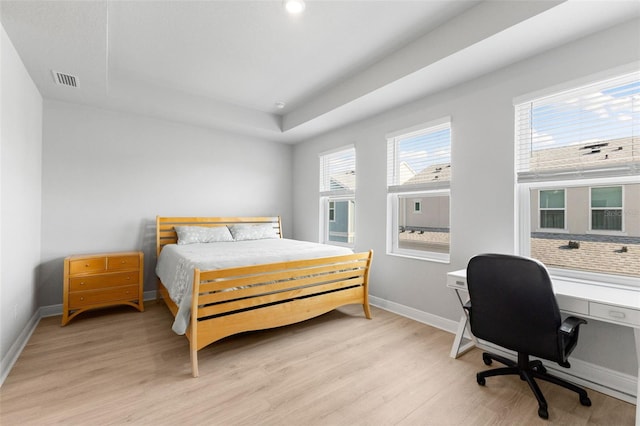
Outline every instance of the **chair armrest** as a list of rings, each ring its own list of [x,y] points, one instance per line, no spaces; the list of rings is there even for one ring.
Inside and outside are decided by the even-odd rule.
[[[567,317],[561,324],[558,334],[559,354],[561,355],[560,360],[557,361],[559,365],[566,368],[571,367],[568,361],[568,357],[575,347],[577,343],[579,332],[579,328],[581,324],[585,324],[588,322],[583,319],[575,317]]]
[[[562,323],[560,327],[560,332],[568,337],[573,335],[578,329],[581,324],[585,324],[588,322],[583,319],[575,317],[567,317]]]

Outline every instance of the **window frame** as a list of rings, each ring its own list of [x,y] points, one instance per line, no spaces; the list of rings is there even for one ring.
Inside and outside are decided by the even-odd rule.
[[[533,104],[546,98],[556,97],[564,93],[569,94],[573,98],[587,87],[603,87],[607,81],[622,81],[632,75],[636,83],[640,74],[638,69],[640,61],[542,89],[535,92],[519,96],[513,100],[515,112],[514,129],[515,152],[514,159],[515,168],[516,212],[516,236],[515,247],[516,253],[525,256],[531,256],[531,203],[530,191],[534,189],[589,187],[588,204],[584,213],[588,215],[586,235],[595,234],[624,235],[614,231],[591,231],[591,194],[590,187],[619,186],[631,184],[640,184],[640,165],[637,161],[605,167],[579,167],[540,172],[520,169],[523,163],[520,151],[521,135],[518,130],[522,124],[519,120],[520,108],[527,103]],[[594,272],[575,269],[552,267],[547,267],[551,275],[566,280],[584,282],[605,287],[610,286],[640,286],[640,280],[635,276],[628,276],[606,272]],[[565,226],[570,230],[568,215],[565,215]],[[526,138],[533,136],[531,131]],[[638,137],[634,132],[631,137]]]
[[[353,242],[349,242],[331,241],[329,238],[330,224],[336,222],[335,202],[346,201],[353,201],[354,210],[356,207],[356,191],[357,185],[354,179],[354,189],[349,189],[331,190],[323,187],[325,175],[325,165],[326,157],[343,152],[353,151],[353,173],[357,180],[357,166],[356,168],[357,156],[355,145],[350,144],[328,151],[323,152],[319,154],[319,176],[320,180],[319,207],[319,232],[318,241],[324,244],[348,247],[353,249],[355,246],[357,234],[355,230],[355,211],[354,212]],[[334,202],[333,219],[331,219],[330,206],[330,202]],[[349,240],[349,231],[347,234],[347,240]]]
[[[446,180],[409,184],[399,183],[398,178],[402,176],[402,168],[399,159],[399,151],[401,140],[406,140],[424,135],[435,134],[447,129],[449,133],[448,146],[448,153],[443,157],[449,160],[448,168],[451,168],[451,158],[453,139],[453,130],[451,116],[445,116],[435,120],[390,133],[386,135],[387,145],[387,235],[386,254],[388,255],[441,263],[451,263],[451,176]],[[449,227],[449,245],[447,253],[443,253],[430,250],[422,250],[403,248],[399,247],[399,201],[400,197],[415,198],[424,198],[433,197],[447,195],[449,203],[448,221]],[[412,201],[411,214],[424,214],[426,208],[422,202],[420,212],[414,212],[415,206]],[[435,161],[443,156],[439,153],[434,157]],[[442,142],[436,139],[437,144]]]
[[[347,242],[334,241],[330,240],[330,223],[335,223],[335,215],[333,221],[326,220],[326,225],[321,226],[321,236],[320,241],[325,244],[354,248],[355,242],[355,230],[352,232],[353,236],[353,242],[349,244],[349,232],[347,232]],[[321,197],[321,208],[325,213],[320,216],[329,218],[328,213],[330,203],[349,201],[353,202],[354,210],[356,204],[355,195],[339,195],[335,196],[327,196]]]
[[[387,255],[443,263],[450,263],[451,241],[451,237],[449,243],[449,250],[446,254],[433,251],[408,249],[399,247],[399,232],[395,231],[399,229],[399,208],[400,204],[398,200],[400,197],[413,198],[418,197],[422,198],[435,197],[439,197],[443,195],[447,195],[450,203],[451,199],[451,192],[449,188],[446,189],[440,189],[406,192],[394,192],[388,194],[388,210],[387,215],[388,219],[387,230]],[[449,209],[449,224],[451,220],[451,209]]]
[[[542,188],[546,189],[555,187],[568,189],[574,187],[609,186],[615,186],[640,183],[640,176],[624,176],[622,177],[598,178],[592,178],[581,180],[574,179],[561,181],[527,182],[517,184],[517,204],[518,208],[516,224],[517,236],[516,249],[519,254],[525,256],[531,256],[531,246],[530,191]],[[594,272],[549,266],[547,268],[552,276],[604,285],[639,286],[638,277],[627,276],[615,274]]]

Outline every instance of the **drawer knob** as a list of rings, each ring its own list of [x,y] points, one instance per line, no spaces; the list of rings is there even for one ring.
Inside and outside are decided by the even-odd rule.
[[[89,264],[85,264],[85,267],[89,267],[90,265]]]
[[[616,311],[609,311],[609,316],[614,317],[612,318],[622,319],[626,318],[626,316],[624,312]]]
[[[80,285],[85,285],[85,282],[80,282]]]
[[[127,261],[123,260],[122,259],[121,264],[126,264],[126,262]]]
[[[82,301],[84,301],[84,297],[81,296],[80,299]]]

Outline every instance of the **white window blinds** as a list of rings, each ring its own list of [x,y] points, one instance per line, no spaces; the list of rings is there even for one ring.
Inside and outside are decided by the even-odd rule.
[[[442,122],[422,129],[394,136],[388,136],[387,175],[388,192],[403,192],[429,189],[448,188],[450,184],[451,170],[451,129],[450,120],[446,119]]]
[[[640,173],[640,72],[635,72],[526,102],[516,104],[516,142],[518,182],[617,176]]]
[[[335,195],[346,195],[355,193],[356,185],[356,166],[355,147],[350,147],[337,151],[320,155],[320,192],[322,196]]]

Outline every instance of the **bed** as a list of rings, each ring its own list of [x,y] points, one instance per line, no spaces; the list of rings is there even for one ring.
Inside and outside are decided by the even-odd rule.
[[[189,339],[192,375],[198,377],[198,351],[212,343],[234,334],[283,326],[303,321],[320,315],[347,304],[361,304],[366,318],[371,319],[368,297],[368,281],[373,252],[354,253],[348,248],[283,239],[280,217],[158,217],[156,219],[156,241],[158,292],[174,316],[173,330]]]

